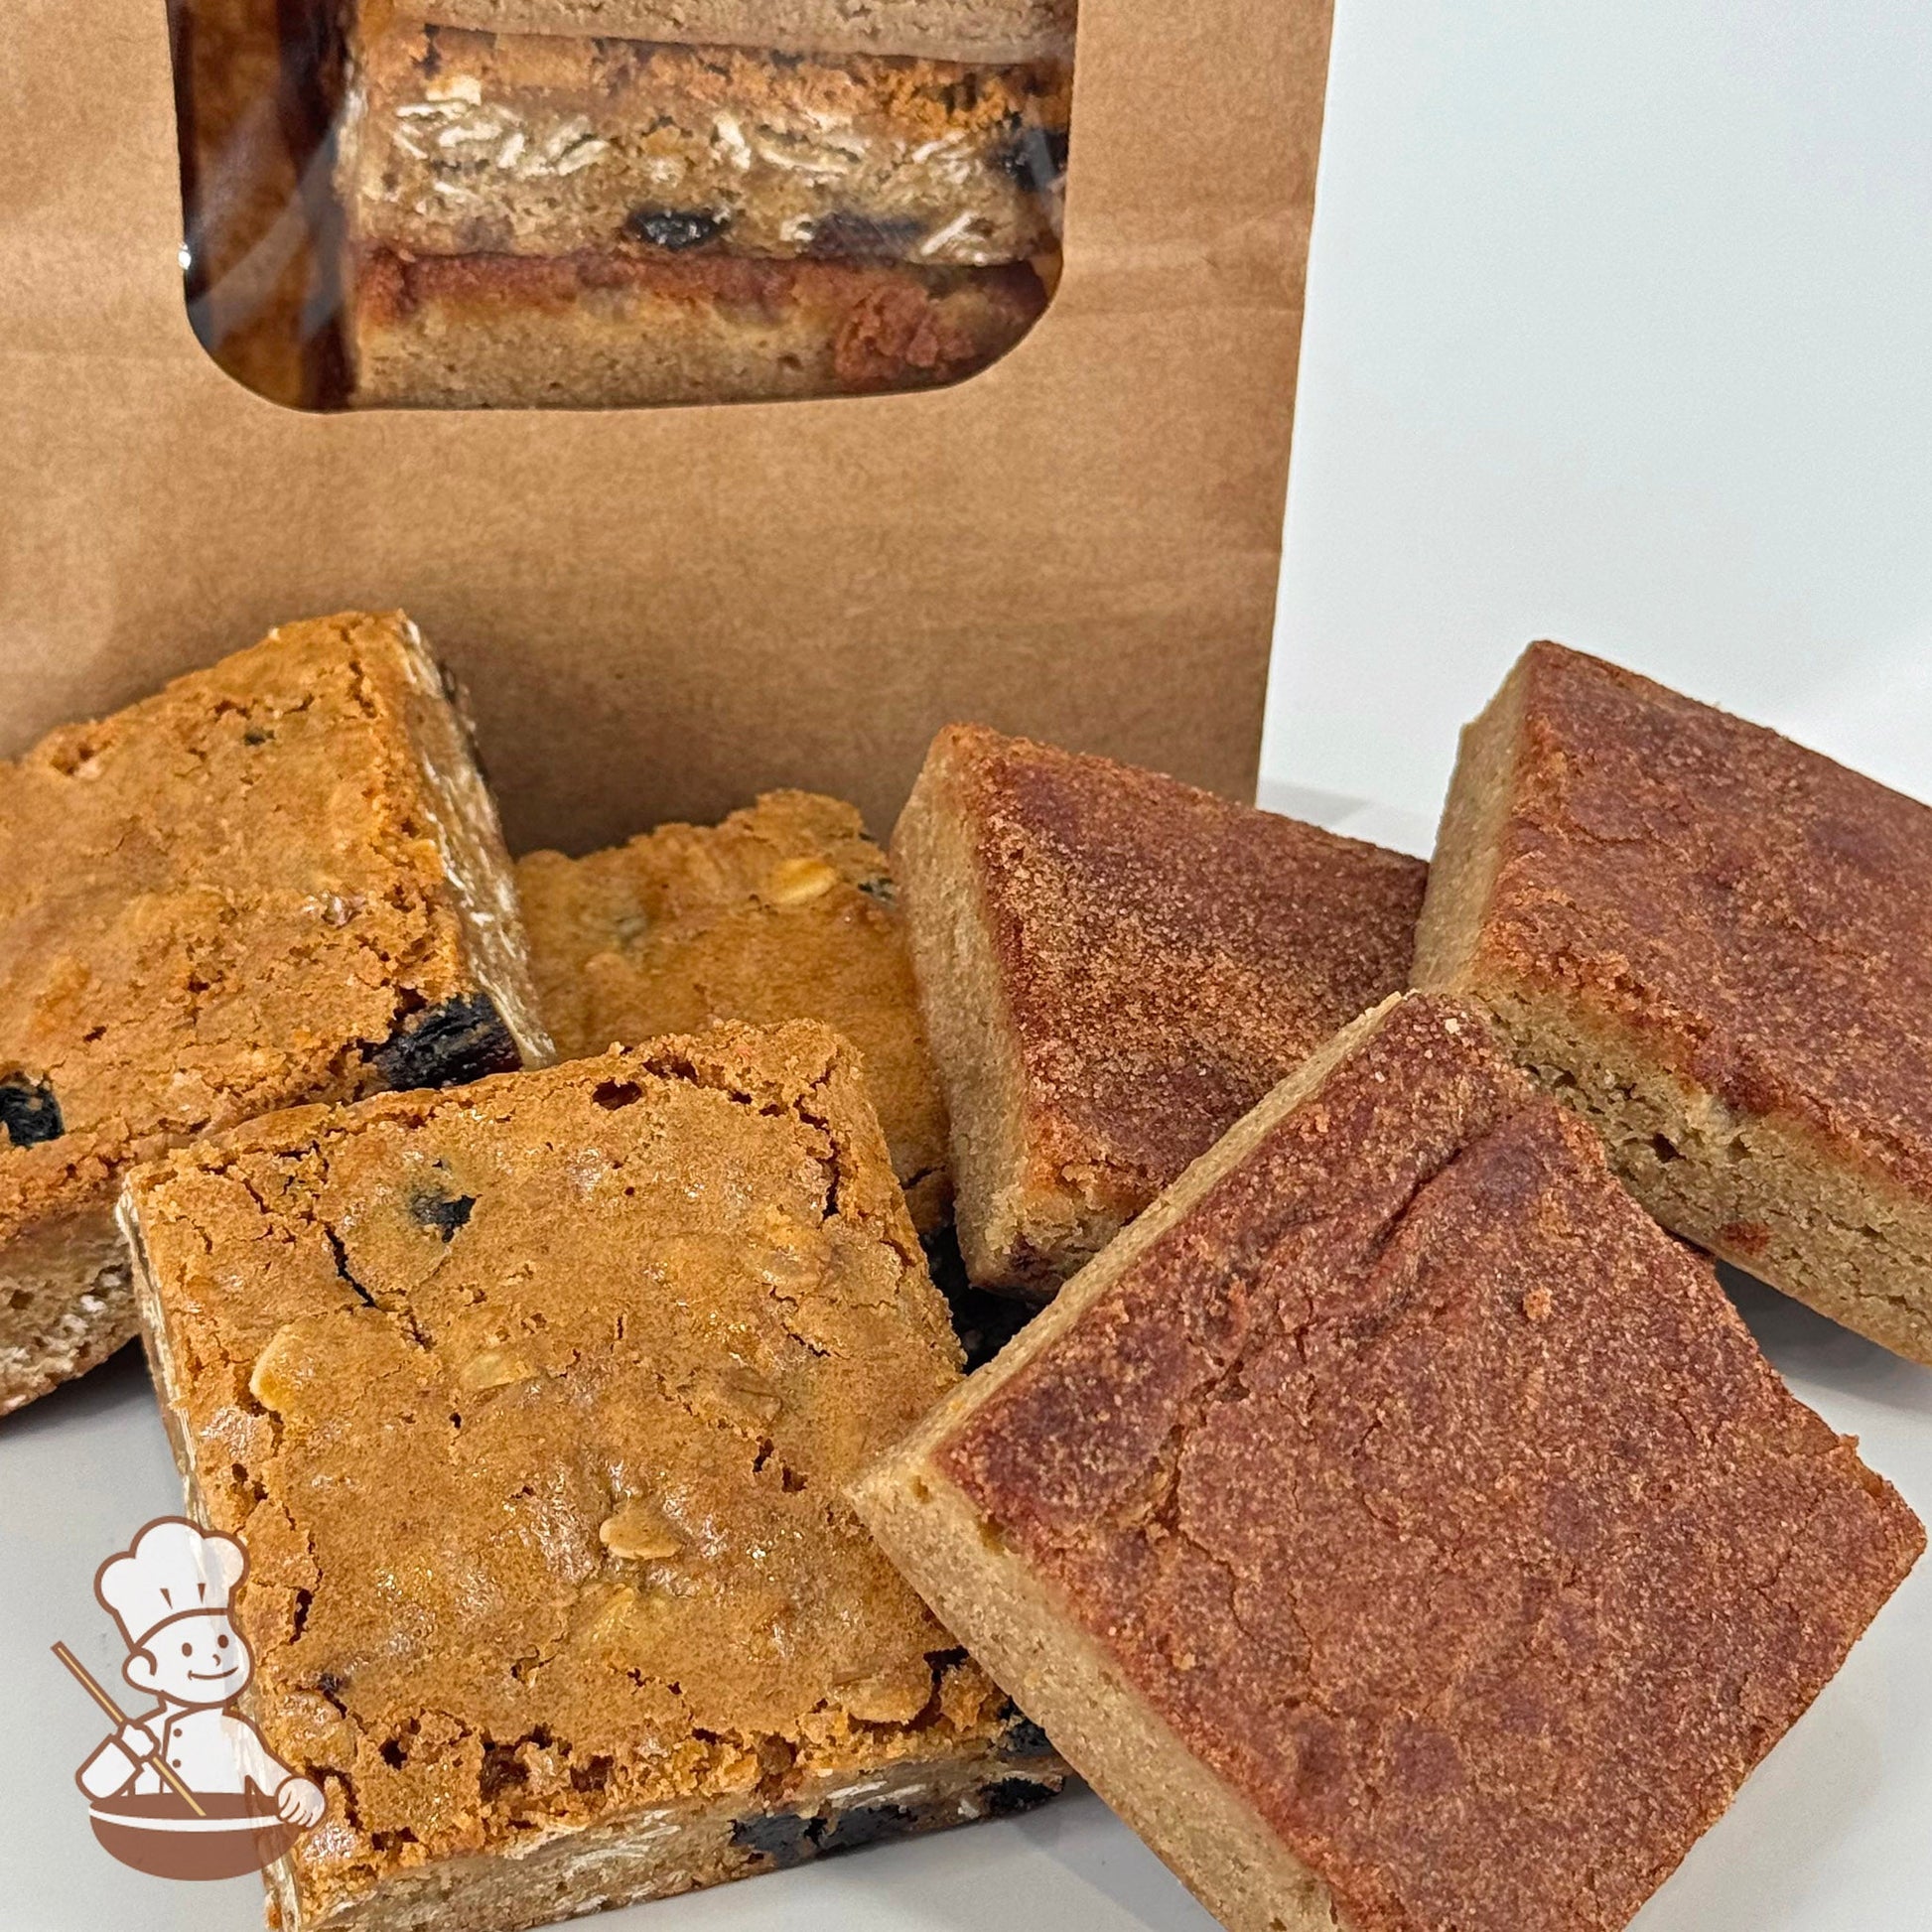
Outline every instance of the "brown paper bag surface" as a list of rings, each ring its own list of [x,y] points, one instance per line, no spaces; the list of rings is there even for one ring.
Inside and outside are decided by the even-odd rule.
[[[182,228],[166,21],[160,0],[15,0],[0,20],[0,755],[12,756],[60,721],[112,708],[291,618],[356,605],[407,608],[470,686],[512,845],[588,849],[669,816],[713,818],[774,783],[843,792],[888,830],[932,730],[958,717],[1114,754],[1238,795],[1252,793],[1274,603],[1330,0],[1082,0],[1062,286],[1035,333],[994,368],[949,391],[859,399],[625,412],[294,414],[243,391],[209,362],[188,328],[178,254]]]

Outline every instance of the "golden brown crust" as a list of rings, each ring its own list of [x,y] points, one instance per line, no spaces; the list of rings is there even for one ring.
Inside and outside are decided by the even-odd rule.
[[[563,1054],[578,1055],[734,1020],[766,1026],[800,1018],[821,1021],[854,1041],[916,1226],[928,1233],[950,1217],[945,1115],[920,1027],[916,998],[885,855],[866,835],[857,808],[835,798],[777,790],[713,826],[663,825],[624,844],[578,859],[543,851],[519,860],[516,876],[544,1017]]]
[[[1798,1119],[1843,1156],[1920,1191],[1932,1184],[1932,810],[1790,741],[1603,661],[1550,642],[1536,644],[1515,673],[1525,714],[1508,771],[1496,875],[1484,906],[1471,969],[1483,976],[1558,992],[1585,1016],[1641,1039],[1645,1052],[1740,1114]]]
[[[1473,1008],[1414,995],[1371,1024],[1314,1085],[1243,1125],[1241,1151],[1118,1269],[1102,1263],[983,1397],[974,1383],[928,1431],[920,1464],[958,1491],[1160,1717],[1332,1889],[1344,1920],[1364,1932],[1496,1924],[1531,1932],[1621,1927],[1815,1695],[1924,1546],[1912,1512],[1776,1380],[1705,1265],[1659,1233],[1607,1175],[1595,1138],[1505,1064]]]
[[[962,1244],[981,1277],[1042,1287],[1065,1275],[1326,1036],[1404,982],[1427,869],[1418,861],[1216,797],[1155,773],[959,725],[936,738],[894,846],[914,955],[953,1120],[968,1114],[980,1159],[962,1210]],[[942,1003],[982,1010],[976,1032],[949,1024]]]
[[[294,1853],[294,1890],[305,1918],[354,1904],[392,1877],[651,1812],[697,1820],[732,1802],[750,1816],[916,1759],[985,1758],[1010,1723],[1003,1701],[881,1559],[839,1497],[851,1472],[957,1381],[958,1348],[930,1283],[848,1045],[803,1023],[767,1033],[735,1026],[468,1088],[287,1113],[141,1170],[129,1180],[124,1213],[142,1258],[149,1334],[200,1515],[246,1540],[252,1563],[239,1613],[258,1655],[257,1716],[270,1745],[325,1786],[329,1822]],[[711,1877],[769,1867],[777,1842],[743,1839]]]
[[[337,1098],[439,1077],[421,1068],[425,1025],[498,1068],[548,1051],[532,1024],[506,856],[461,725],[414,626],[399,615],[348,614],[295,624],[108,718],[62,728],[0,773],[0,1278],[42,1229],[104,1213],[128,1165],[201,1133],[309,1098]],[[31,1345],[0,1308],[0,1408],[32,1378]],[[57,1308],[62,1282],[35,1275],[29,1298]],[[93,1293],[92,1269],[66,1286],[74,1298]]]

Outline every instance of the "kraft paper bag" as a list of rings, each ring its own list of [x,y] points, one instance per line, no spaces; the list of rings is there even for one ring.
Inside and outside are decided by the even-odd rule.
[[[352,606],[407,608],[469,686],[513,847],[591,848],[671,816],[712,819],[772,784],[848,794],[886,831],[936,727],[962,717],[1146,763],[1233,794],[1253,794],[1274,601],[1329,27],[1329,0],[1084,0],[1077,52],[1063,278],[1048,313],[1011,355],[956,388],[910,395],[631,411],[296,413],[260,399],[217,370],[189,330],[181,271],[182,216],[167,21],[161,0],[18,0],[0,12],[0,755],[14,755],[59,722],[111,709],[292,618]]]

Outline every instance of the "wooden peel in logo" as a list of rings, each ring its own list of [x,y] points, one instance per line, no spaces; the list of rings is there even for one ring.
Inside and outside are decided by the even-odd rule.
[[[64,1642],[56,1641],[52,1647],[54,1653],[90,1694],[100,1709],[120,1726],[130,1722],[113,1700],[78,1660]],[[170,1786],[196,1817],[207,1817],[207,1812],[192,1792],[156,1752],[145,1759]]]

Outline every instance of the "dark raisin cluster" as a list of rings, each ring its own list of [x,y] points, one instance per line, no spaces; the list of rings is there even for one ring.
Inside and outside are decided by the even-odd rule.
[[[459,997],[409,1019],[370,1058],[385,1086],[392,1090],[440,1088],[469,1082],[492,1074],[517,1070],[522,1060],[513,1037],[488,995],[476,994]]]
[[[647,207],[633,207],[626,217],[624,226],[631,238],[670,251],[681,251],[703,246],[720,236],[729,225],[729,215],[699,210],[679,210]]]
[[[452,1240],[456,1232],[468,1223],[475,1205],[475,1197],[464,1195],[451,1196],[426,1192],[413,1193],[408,1202],[410,1215],[420,1224],[437,1229],[446,1244]]]
[[[733,1827],[733,1844],[770,1859],[779,1869],[795,1865],[811,1858],[834,1855],[917,1830],[923,1824],[938,1824],[951,1813],[948,1805],[941,1815],[922,1816],[920,1810],[888,1803],[852,1807],[833,1816],[796,1812],[776,1812],[741,1819]],[[1016,1775],[981,1787],[976,1796],[984,1816],[996,1819],[1033,1809],[1054,1796],[1053,1786]]]
[[[49,1085],[17,1077],[0,1083],[0,1126],[12,1146],[26,1147],[54,1140],[64,1133],[64,1121],[58,1101]]]
[[[1042,195],[1056,188],[1066,175],[1069,147],[1067,131],[1017,124],[996,156],[997,165],[1024,189]]]

